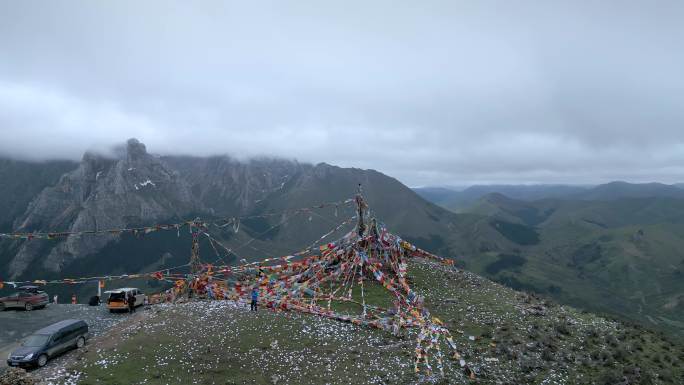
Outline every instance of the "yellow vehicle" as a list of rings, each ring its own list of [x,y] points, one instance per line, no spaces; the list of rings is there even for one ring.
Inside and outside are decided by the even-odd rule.
[[[119,288],[121,289],[109,290],[104,293],[109,295],[107,302],[107,307],[110,312],[121,311],[127,311],[129,308],[128,302],[129,294],[130,292],[135,297],[135,301],[134,306],[137,307],[143,305],[147,301],[147,296],[138,289],[136,288]]]

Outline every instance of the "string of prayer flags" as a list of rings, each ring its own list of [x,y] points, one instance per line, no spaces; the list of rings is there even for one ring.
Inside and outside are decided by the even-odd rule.
[[[366,203],[359,195],[354,199],[300,209],[284,211],[288,213],[310,213],[313,208],[334,207],[336,213],[338,205],[356,202],[359,210],[357,214],[338,225],[300,252],[280,257],[271,257],[252,262],[241,259],[237,266],[202,264],[193,265],[192,274],[171,271],[191,265],[145,273],[98,277],[67,278],[59,280],[34,280],[43,284],[78,284],[119,279],[149,278],[171,282],[174,286],[169,292],[173,298],[191,294],[208,298],[248,301],[253,287],[260,291],[259,304],[280,311],[296,311],[367,327],[377,328],[394,333],[403,328],[414,328],[418,331],[413,368],[418,373],[422,369],[431,376],[434,364],[441,375],[444,371],[444,355],[441,348],[442,340],[452,352],[449,357],[460,358],[456,345],[449,331],[438,318],[431,316],[422,297],[411,288],[407,276],[407,261],[412,258],[424,258],[451,265],[454,261],[431,254],[390,233],[383,224],[368,216]],[[197,219],[173,224],[159,224],[145,227],[71,233],[22,233],[0,234],[4,238],[28,239],[39,238],[53,239],[57,237],[87,234],[118,234],[128,232],[141,235],[163,230],[175,230],[180,234],[180,228],[186,225],[196,241],[199,234],[205,234],[218,256],[217,245],[229,253],[235,253],[209,235],[210,223],[220,228],[230,225],[235,233],[239,232],[240,220],[250,217],[232,217],[209,223]],[[366,302],[365,280],[377,283],[389,293],[393,300],[389,310]],[[343,301],[360,307],[360,314],[337,313],[331,305],[333,301]],[[358,223],[355,230],[332,242],[325,239],[356,219]],[[361,300],[351,297],[356,286]],[[13,286],[18,282],[4,282]]]
[[[70,231],[64,232],[42,232],[38,231],[32,232],[22,232],[0,233],[0,238],[19,240],[34,240],[38,239],[53,240],[67,238],[73,236],[96,235],[119,235],[127,233],[132,234],[137,236],[159,231],[176,230],[179,237],[180,235],[180,228],[184,226],[188,226],[191,232],[192,226],[197,227],[206,228],[211,224],[206,222],[198,222],[198,220],[189,220],[181,222],[169,224],[156,224],[149,226],[130,228],[119,228],[99,230]],[[233,217],[223,218],[210,223],[220,227],[223,227],[232,223],[235,234],[239,231],[240,219],[264,218],[269,217],[278,216],[289,213],[294,213],[309,212],[313,209],[320,209],[330,207],[336,208],[341,205],[346,205],[354,201],[350,199],[344,200],[345,201],[324,203],[308,207],[301,208],[241,217]]]

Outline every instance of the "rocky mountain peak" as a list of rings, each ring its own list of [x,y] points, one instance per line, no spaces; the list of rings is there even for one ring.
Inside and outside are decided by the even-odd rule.
[[[57,184],[46,188],[33,199],[23,216],[17,219],[13,227],[26,231],[48,230],[78,231],[95,228],[118,228],[163,220],[173,217],[182,217],[201,210],[201,205],[192,199],[186,182],[179,179],[172,169],[155,157],[148,154],[145,145],[135,139],[129,139],[125,145],[117,148],[115,158],[92,153],[86,153],[77,169],[62,176]],[[12,277],[23,273],[32,262],[41,257],[42,266],[56,272],[66,264],[82,256],[95,253],[117,238],[116,236],[101,237],[70,237],[48,245],[50,250],[47,256],[36,242],[21,244],[9,268]]]
[[[126,147],[126,159],[130,162],[134,162],[140,160],[144,158],[148,155],[145,144],[141,143],[138,139],[132,138],[127,140]]]
[[[92,152],[86,152],[83,156],[80,164],[80,168],[85,176],[91,176],[108,168],[116,161],[101,154],[96,153]]]
[[[451,230],[433,227],[434,219],[430,219],[419,201],[398,211],[392,202],[411,202],[416,196],[399,182],[375,172],[355,169],[344,169],[325,164],[314,166],[281,159],[258,158],[241,161],[225,156],[203,157],[177,156],[155,156],[147,152],[146,145],[135,139],[131,139],[115,149],[113,156],[88,153],[76,169],[62,175],[56,183],[46,187],[31,200],[23,214],[16,217],[11,228],[27,232],[71,231],[76,232],[92,229],[116,229],[171,222],[199,216],[203,218],[257,215],[261,213],[309,206],[314,203],[343,200],[357,192],[358,183],[362,183],[371,201],[378,202],[377,210],[386,221],[398,224],[398,230],[416,237],[450,239]],[[0,250],[12,255],[6,271],[9,277],[29,276],[38,271],[54,273],[80,270],[80,261],[95,261],[125,239],[116,233],[100,236],[77,236],[48,240],[34,240],[30,242],[7,242],[9,247]],[[314,237],[320,236],[320,229],[342,219],[329,211],[329,220],[312,215],[310,219],[302,217],[272,218],[245,221],[239,234],[222,235],[228,237],[257,237],[280,220],[289,221],[267,234],[294,249],[310,243]],[[159,246],[162,251],[185,256],[187,248],[174,246]],[[140,257],[145,258],[149,250],[142,248]],[[122,260],[131,261],[134,257],[126,256]],[[291,249],[277,246],[279,251]],[[393,199],[380,199],[388,195]],[[451,215],[445,212],[434,215]]]

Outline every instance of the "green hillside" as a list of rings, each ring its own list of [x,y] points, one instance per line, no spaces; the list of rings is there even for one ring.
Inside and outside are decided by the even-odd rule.
[[[684,334],[684,200],[669,198],[642,198],[605,201],[575,201],[545,200],[533,202],[522,202],[495,195],[485,197],[471,208],[471,212],[487,216],[513,245],[499,244],[499,248],[468,259],[467,267],[513,287],[551,295],[560,301],[595,311],[617,314],[672,333],[682,339]]]

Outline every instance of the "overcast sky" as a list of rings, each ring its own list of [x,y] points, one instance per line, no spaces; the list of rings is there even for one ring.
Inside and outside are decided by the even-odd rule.
[[[21,1],[0,1],[0,155],[32,159],[61,158],[79,159],[86,149],[104,149],[136,136],[153,152],[164,154],[228,154],[240,157],[271,155],[307,161],[376,169],[412,185],[459,185],[481,182],[510,183],[592,183],[612,180],[684,182],[684,1],[670,1],[404,1],[276,1],[272,2],[180,1]]]

